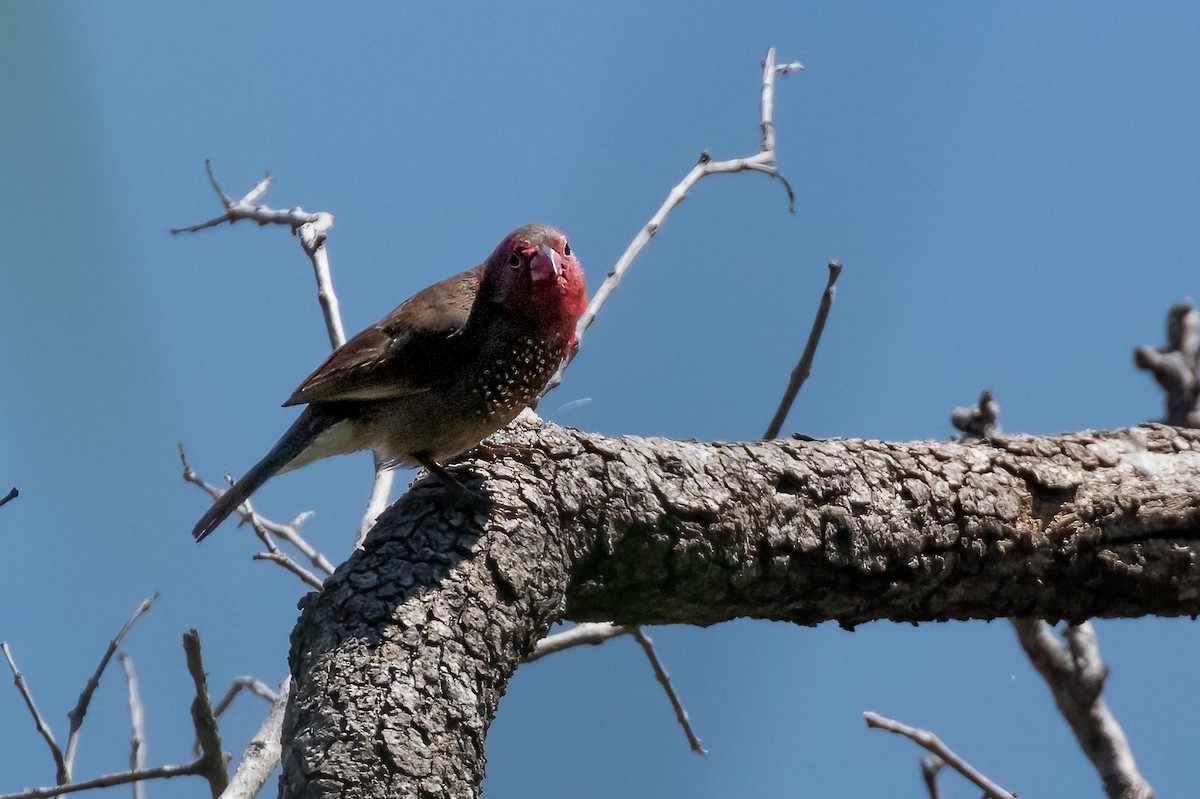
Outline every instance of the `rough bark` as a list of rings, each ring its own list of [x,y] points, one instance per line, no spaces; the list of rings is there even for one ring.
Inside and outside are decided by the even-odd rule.
[[[1200,536],[1200,432],[1158,426],[1041,438],[1016,436],[970,444],[850,440],[707,444],[627,437],[615,439],[549,426],[513,432],[518,458],[469,462],[468,483],[483,489],[487,502],[469,508],[448,498],[434,480],[421,483],[384,514],[360,551],[304,603],[290,658],[296,688],[286,716],[282,797],[474,797],[480,793],[486,732],[511,672],[553,622],[561,619],[706,625],[743,616],[807,624],[1021,617],[1055,619],[1200,613],[1200,574],[1194,543]]]

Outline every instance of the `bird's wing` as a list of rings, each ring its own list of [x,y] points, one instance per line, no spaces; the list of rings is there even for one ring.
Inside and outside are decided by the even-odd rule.
[[[284,404],[286,406],[314,402],[377,400],[403,397],[429,390],[438,369],[446,366],[443,356],[448,356],[453,348],[455,335],[465,327],[482,278],[483,267],[479,266],[433,285],[413,296],[377,323],[367,328],[333,352],[325,362],[304,381]]]

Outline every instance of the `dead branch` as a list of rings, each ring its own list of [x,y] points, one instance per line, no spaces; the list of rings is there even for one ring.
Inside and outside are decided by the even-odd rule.
[[[952,751],[935,735],[928,731],[908,726],[871,712],[864,712],[864,718],[869,728],[882,729],[909,738],[938,757],[942,761],[984,791],[984,795],[993,799],[1017,799],[1016,794],[1009,792],[989,779]]]

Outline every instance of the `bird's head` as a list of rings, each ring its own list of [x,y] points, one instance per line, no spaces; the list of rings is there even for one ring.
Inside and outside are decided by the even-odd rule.
[[[569,326],[572,331],[587,304],[584,273],[565,236],[560,230],[547,225],[531,224],[518,229],[505,238],[485,262],[480,297],[501,306],[506,312],[536,320],[543,324]]]

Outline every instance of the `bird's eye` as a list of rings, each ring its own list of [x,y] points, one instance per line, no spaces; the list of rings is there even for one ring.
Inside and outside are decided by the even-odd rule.
[[[513,268],[519,268],[522,264],[522,260],[518,254],[514,253],[509,256],[508,265]]]
[[[569,243],[564,241],[564,247],[563,252],[564,256],[569,257],[573,254],[572,253]]]

